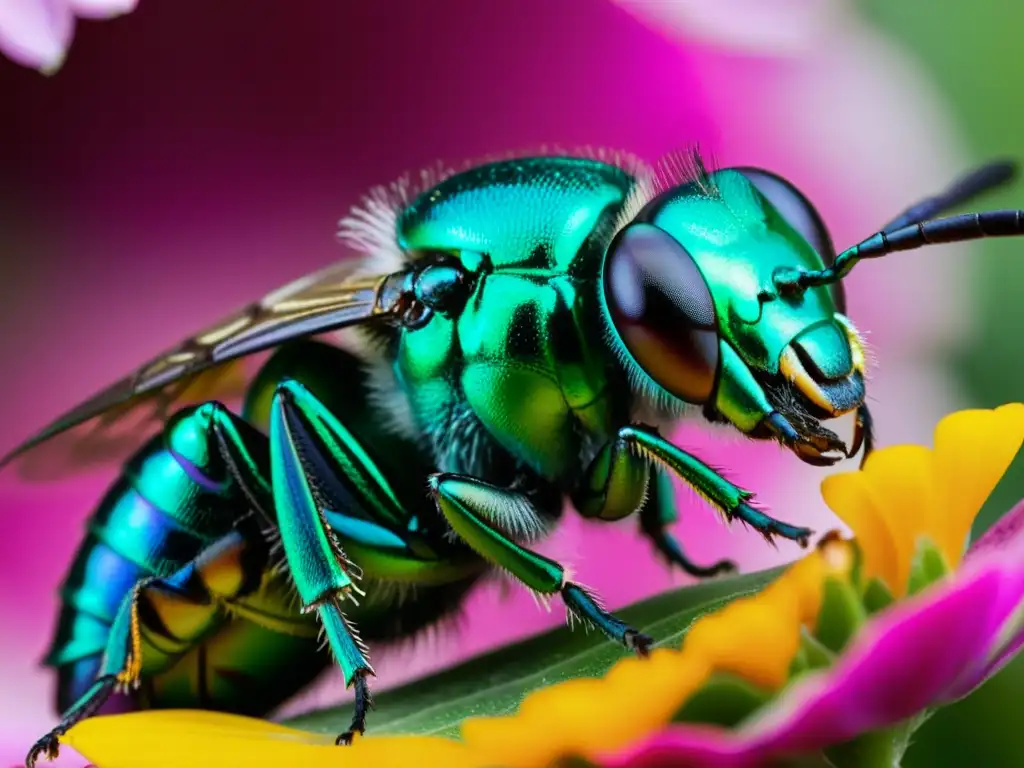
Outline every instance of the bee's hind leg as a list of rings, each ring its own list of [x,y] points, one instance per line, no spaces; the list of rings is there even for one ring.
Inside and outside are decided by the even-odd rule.
[[[25,764],[27,768],[33,768],[41,757],[53,761],[59,756],[60,740],[74,725],[96,713],[106,702],[115,691],[117,686],[116,675],[105,674],[97,678],[75,704],[65,712],[57,726],[35,742],[27,754]]]
[[[355,711],[349,728],[337,738],[339,744],[349,744],[356,733],[363,733],[372,703],[368,681],[374,674],[367,647],[361,642],[354,623],[344,614],[348,606],[355,607],[363,591],[358,586],[362,578],[436,587],[455,583],[482,572],[484,564],[467,550],[464,554],[438,551],[436,543],[419,529],[420,511],[435,514],[418,480],[426,474],[425,468],[408,464],[397,474],[394,466],[378,462],[381,453],[367,449],[356,430],[352,407],[332,411],[317,394],[298,381],[286,378],[277,383],[269,414],[273,505],[287,565],[304,611],[316,613],[324,629],[328,643],[348,687],[355,688]],[[344,548],[359,553],[351,561]]]

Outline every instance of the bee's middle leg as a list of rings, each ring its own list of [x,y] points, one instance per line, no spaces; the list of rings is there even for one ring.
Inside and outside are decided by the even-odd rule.
[[[477,479],[457,474],[434,474],[428,482],[438,508],[459,538],[490,563],[504,569],[529,588],[542,595],[560,594],[571,614],[596,627],[608,637],[640,655],[648,653],[653,640],[603,609],[594,595],[580,585],[568,580],[562,565],[519,544],[507,535],[510,529],[521,528],[526,519],[536,519],[537,514],[530,500],[523,494],[494,486]]]

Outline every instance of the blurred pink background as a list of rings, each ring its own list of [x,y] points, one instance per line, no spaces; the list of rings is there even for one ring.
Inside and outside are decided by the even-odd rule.
[[[739,0],[706,0],[716,13],[693,16],[665,3],[527,0],[502,4],[463,0],[379,3],[303,3],[261,15],[243,0],[142,2],[138,11],[117,21],[80,24],[68,61],[52,79],[0,60],[0,87],[10,110],[2,125],[0,245],[5,257],[0,296],[4,452],[54,416],[160,350],[260,294],[338,257],[335,224],[365,189],[440,158],[453,161],[545,143],[600,145],[626,149],[650,159],[699,139],[719,164],[760,164],[788,176],[817,201],[840,246],[865,235],[917,198],[935,191],[963,168],[943,107],[912,61],[858,20],[844,3],[797,4],[768,0],[793,21],[778,28],[745,14]],[[55,617],[55,591],[89,513],[117,469],[51,485],[26,485],[10,474],[0,477],[0,617],[0,763],[20,760],[29,744],[52,724],[50,675],[37,667]],[[847,285],[852,317],[866,331],[880,361],[871,389],[883,442],[928,441],[934,420],[960,401],[933,359],[966,315],[954,296],[959,279],[955,248],[929,256],[928,304],[900,299],[898,285],[924,258],[919,253],[857,271]],[[635,534],[635,523],[590,526],[571,518],[546,549],[565,559],[613,608],[685,580],[667,572]],[[817,496],[823,471],[800,466],[788,453],[687,427],[679,440],[753,490],[783,518],[824,530],[837,525]],[[378,686],[390,686],[432,667],[564,620],[561,605],[544,614],[520,589],[500,601],[493,585],[474,595],[459,635],[392,655],[377,654]],[[793,559],[800,550],[784,542],[776,552],[749,530],[726,530],[706,507],[687,495],[678,532],[692,554],[705,561],[731,556],[750,570]],[[343,698],[339,679],[330,675],[294,709]],[[625,581],[601,566],[611,560],[627,564]]]

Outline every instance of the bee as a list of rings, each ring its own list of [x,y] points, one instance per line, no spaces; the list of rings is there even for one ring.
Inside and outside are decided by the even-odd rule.
[[[31,748],[26,764],[57,755],[59,736],[125,691],[137,707],[191,707],[263,715],[310,683],[334,660],[355,696],[354,716],[339,745],[365,731],[373,672],[366,643],[410,637],[456,611],[476,582],[497,568],[542,597],[560,596],[570,614],[632,652],[645,655],[653,641],[603,608],[596,595],[570,578],[562,565],[530,548],[556,525],[567,503],[587,520],[616,521],[635,514],[654,549],[683,571],[702,578],[730,570],[731,562],[694,563],[670,531],[677,514],[672,477],[694,487],[727,520],[807,546],[812,531],[771,517],[744,490],[662,435],[687,412],[755,439],[776,441],[807,463],[821,467],[872,449],[872,420],[867,406],[864,345],[846,311],[842,280],[858,261],[935,243],[1022,233],[1020,210],[934,218],[1013,176],[1014,165],[994,162],[904,212],[876,234],[838,254],[813,204],[786,178],[741,166],[709,171],[695,152],[680,153],[652,168],[624,154],[596,152],[503,159],[379,188],[342,222],[342,237],[354,255],[267,296],[163,354],[45,428],[3,461],[65,436],[78,460],[98,457],[125,435],[140,443],[93,514],[62,588],[62,609],[46,663],[57,670],[60,723]],[[850,447],[822,423],[851,412],[856,422]],[[238,379],[249,355],[269,353],[255,377]],[[239,379],[247,386],[238,412],[223,404]],[[351,343],[334,343],[343,328]]]

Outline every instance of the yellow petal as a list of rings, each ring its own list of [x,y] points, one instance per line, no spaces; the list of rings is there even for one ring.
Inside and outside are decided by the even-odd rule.
[[[934,437],[937,490],[945,508],[945,527],[934,540],[952,568],[959,564],[969,532],[978,513],[1024,443],[1024,404],[1012,403],[993,410],[966,410],[951,414],[940,421],[936,428]]]
[[[875,508],[862,471],[854,471],[828,476],[821,485],[822,495],[827,505],[853,532],[862,553],[865,579],[879,578],[892,588],[899,580],[898,550],[893,538],[892,530],[881,512]]]
[[[615,727],[606,730],[600,738],[592,739],[580,753],[590,757],[622,747],[652,733],[667,724],[709,677],[711,670],[705,659],[684,655],[675,649],[658,649],[647,659],[633,657],[622,661],[609,672],[605,680],[613,699],[622,703]]]
[[[488,765],[499,764],[506,768],[539,768],[567,755],[593,756],[623,747],[652,733],[669,722],[689,697],[706,680],[709,670],[700,659],[685,659],[677,650],[657,649],[648,659],[628,658],[618,662],[602,679],[576,679],[553,685],[530,694],[523,701],[517,714],[511,716],[471,718],[462,724],[462,739]]]
[[[932,451],[923,446],[899,445],[880,450],[869,457],[862,471],[865,487],[872,501],[871,508],[879,515],[879,523],[888,526],[896,551],[896,582],[887,584],[894,595],[902,597],[906,592],[911,567],[919,538],[926,536],[934,539],[934,532],[945,527],[941,521],[943,513],[938,503],[935,484],[935,467]],[[862,543],[862,551],[868,548]]]
[[[772,605],[775,610],[788,621],[799,626],[813,626],[816,622],[822,600],[823,584],[827,572],[835,569],[830,560],[828,563],[820,550],[816,550],[792,564],[780,577],[763,589],[758,598]],[[830,550],[838,546],[849,547],[849,542],[833,542],[829,544]],[[849,568],[844,559],[843,570],[848,572]]]
[[[364,768],[369,764],[375,767],[442,764],[456,768],[480,767],[465,747],[457,742],[441,738],[405,736],[361,738],[349,747],[334,746],[334,737],[324,734],[315,734],[256,719],[218,713],[187,710],[152,710],[142,712],[89,718],[71,729],[62,740],[92,762],[105,768],[179,768],[239,765],[254,768],[300,765],[309,768],[320,766]]]
[[[853,562],[851,542],[830,539],[817,550],[790,566],[781,576],[757,594],[739,599],[696,620],[688,632],[681,651],[658,649],[647,659],[627,658],[617,663],[603,679],[579,679],[553,685],[526,696],[516,715],[468,719],[462,726],[462,739],[485,763],[513,768],[540,768],[572,754],[592,759],[641,739],[668,723],[714,671],[730,672],[768,690],[779,689],[786,683],[791,665],[799,649],[801,626],[816,623],[826,574],[838,571],[848,574]]]
[[[704,616],[695,623],[687,634],[683,647],[683,655],[693,655],[706,660],[714,670],[733,673],[761,687],[771,690],[779,689],[786,681],[791,663],[799,648],[800,624],[794,620],[795,611],[779,610],[771,595],[786,595],[784,591],[738,599],[718,612]]]
[[[799,649],[802,626],[814,627],[820,608],[826,573],[839,572],[845,577],[852,568],[851,542],[835,539],[823,543],[820,548],[793,564],[777,579],[755,595],[733,601],[724,607],[697,620],[686,635],[683,646],[683,657],[705,659],[712,671],[730,672],[768,690],[777,690],[786,683],[791,665]]]
[[[526,696],[518,714],[501,717],[469,718],[462,724],[461,733],[463,741],[478,754],[506,768],[527,768],[547,765],[559,757],[571,752],[574,746],[599,730],[608,711],[621,716],[616,703],[608,699],[601,679],[579,679],[556,684]]]

